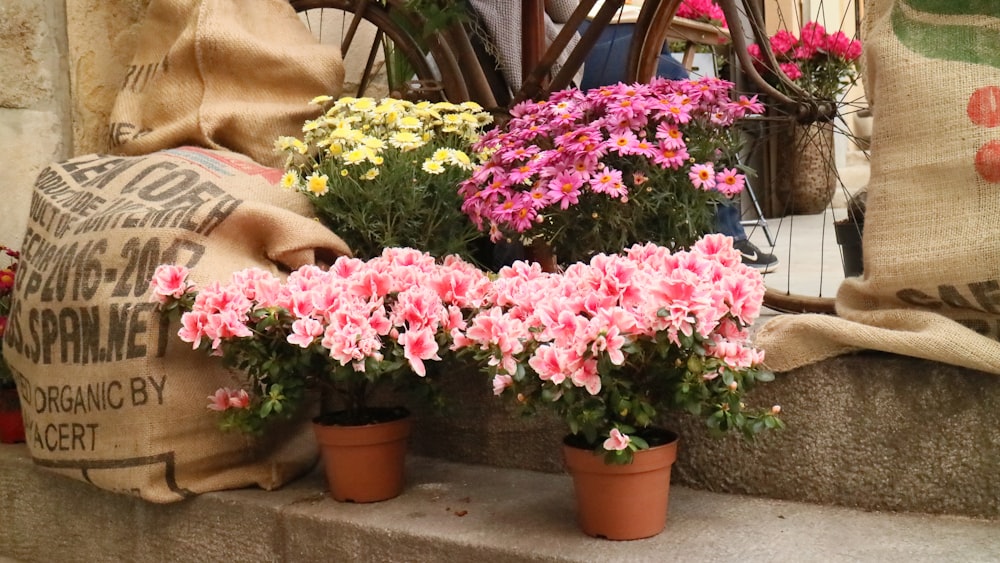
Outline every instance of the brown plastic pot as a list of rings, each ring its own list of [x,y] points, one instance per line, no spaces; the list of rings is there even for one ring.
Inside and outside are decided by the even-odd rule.
[[[393,498],[402,493],[405,483],[405,462],[407,450],[407,440],[411,430],[412,420],[410,416],[391,421],[360,426],[328,425],[314,422],[313,427],[320,447],[326,476],[331,495],[336,501],[363,503],[379,502]]]
[[[671,466],[676,459],[678,436],[670,432],[671,440],[666,444],[635,452],[633,463],[626,465],[610,465],[605,463],[602,455],[595,455],[593,451],[564,444],[563,449],[567,469],[573,480],[579,526],[586,535],[614,540],[632,540],[655,536],[665,528],[668,510]]]

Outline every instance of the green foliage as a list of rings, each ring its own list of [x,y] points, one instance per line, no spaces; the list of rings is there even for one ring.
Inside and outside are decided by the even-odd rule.
[[[464,0],[407,0],[406,6],[411,12],[420,14],[423,19],[423,26],[420,32],[420,38],[425,39],[437,32],[467,19],[469,8]]]

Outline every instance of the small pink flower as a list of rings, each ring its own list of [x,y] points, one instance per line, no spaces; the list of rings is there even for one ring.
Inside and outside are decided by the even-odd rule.
[[[693,165],[690,170],[688,176],[694,186],[701,189],[708,190],[714,188],[716,184],[716,180],[714,168],[711,162]]]
[[[181,298],[192,286],[187,280],[190,271],[185,267],[165,264],[157,267],[151,280],[150,287],[152,291],[151,300],[163,303],[168,302],[169,298]]]
[[[219,388],[214,394],[207,397],[210,401],[208,408],[215,411],[224,411],[230,408],[230,393],[228,389],[224,388]]]
[[[718,191],[728,196],[732,196],[741,193],[745,186],[745,176],[739,172],[734,168],[726,168],[716,174],[716,182],[715,186]]]
[[[404,348],[404,356],[409,362],[411,368],[417,375],[422,377],[426,375],[426,369],[423,362],[425,360],[441,360],[437,353],[439,349],[438,345],[435,339],[433,330],[429,327],[425,327],[417,330],[409,330],[400,337],[399,342]]]
[[[775,35],[770,38],[771,49],[776,56],[780,56],[785,54],[792,50],[798,42],[798,40],[793,34],[786,30],[784,29],[778,31]]]
[[[609,433],[609,437],[604,441],[603,446],[604,449],[610,451],[619,451],[627,449],[632,439],[627,435],[622,434],[617,428],[613,428]]]
[[[510,375],[504,374],[497,374],[493,380],[493,391],[494,395],[498,396],[502,394],[504,390],[512,386],[513,384],[513,379]]]
[[[229,408],[247,409],[250,405],[250,397],[247,391],[242,389],[240,389],[234,392],[230,390],[229,401]]]
[[[301,318],[293,322],[291,327],[292,333],[288,335],[286,339],[289,343],[297,345],[303,348],[307,348],[312,345],[316,338],[322,336],[324,332],[323,324],[318,320],[311,318]]]

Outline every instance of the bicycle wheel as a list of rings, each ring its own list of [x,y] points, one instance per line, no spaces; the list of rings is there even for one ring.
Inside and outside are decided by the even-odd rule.
[[[863,217],[855,205],[868,182],[870,154],[868,142],[869,110],[857,72],[841,76],[839,87],[820,93],[825,87],[813,74],[827,80],[833,78],[803,65],[803,76],[793,82],[807,91],[788,95],[793,103],[784,103],[765,91],[763,97],[768,108],[766,116],[744,123],[748,138],[747,161],[758,173],[745,200],[744,226],[752,243],[781,260],[778,269],[764,274],[768,290],[764,305],[781,312],[834,313],[835,294],[846,275],[858,275],[860,267],[853,264],[852,247],[837,238],[848,234],[859,240]],[[781,8],[791,2],[768,3],[765,11],[755,13],[752,0],[743,0],[731,14],[749,25],[745,35],[755,35],[758,45],[772,42],[765,38],[783,34],[783,39],[798,38],[800,45],[823,42],[831,53],[852,47],[852,56],[859,56],[863,0],[815,0],[805,4],[802,12]],[[762,91],[744,72],[736,87],[748,94]],[[770,52],[777,55],[788,45],[777,40]],[[840,45],[836,45],[825,37],[836,37]],[[789,67],[788,78],[793,78],[794,69]]]
[[[753,171],[742,201],[742,229],[757,248],[778,258],[779,266],[765,269],[766,306],[779,312],[800,313],[804,312],[833,313],[836,292],[846,273],[857,274],[856,267],[847,263],[835,231],[842,224],[842,234],[851,231],[847,204],[868,184],[869,154],[865,130],[869,128],[868,105],[857,76],[844,80],[834,95],[811,93],[816,90],[797,88],[804,80],[793,81],[779,73],[765,80],[766,69],[755,69],[746,47],[754,43],[763,47],[757,61],[767,62],[770,55],[782,52],[783,44],[774,52],[769,38],[781,31],[797,38],[805,28],[811,40],[817,37],[816,23],[843,45],[860,39],[863,0],[766,0],[718,0],[733,36],[726,63],[719,73],[736,84],[734,95],[760,95],[767,108],[766,114],[741,123],[747,142],[742,164]],[[683,37],[685,30],[672,25],[669,35],[665,30],[679,2],[662,0],[655,14],[649,12],[646,31],[640,34],[630,54],[629,68],[635,79],[649,78],[666,41],[686,40],[704,44],[708,34],[692,30],[702,36]],[[854,226],[854,237],[860,239],[860,226]]]
[[[377,0],[290,0],[290,4],[299,14],[303,22],[322,43],[340,46],[345,68],[343,95],[379,98],[386,97],[438,101],[449,98],[463,100],[467,98],[453,55],[437,33],[424,41],[416,39],[423,24],[420,16],[409,11],[397,1],[382,2]]]

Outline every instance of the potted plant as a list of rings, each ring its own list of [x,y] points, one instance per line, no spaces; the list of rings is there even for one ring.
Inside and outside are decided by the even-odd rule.
[[[369,401],[381,388],[407,389],[433,399],[433,387],[426,362],[438,362],[451,343],[451,330],[464,328],[465,321],[481,304],[490,285],[485,273],[453,255],[438,261],[432,255],[412,249],[388,248],[370,261],[340,256],[328,270],[310,265],[294,270],[284,280],[255,268],[234,273],[231,280],[196,288],[189,282],[186,268],[164,264],[157,269],[151,286],[165,313],[180,313],[179,338],[217,357],[241,374],[233,388],[220,389],[210,398],[208,408],[222,413],[222,428],[256,432],[275,419],[290,417],[314,406],[314,390],[322,395],[314,426],[321,445],[348,443],[350,450],[364,457],[362,462],[344,462],[348,453],[323,454],[332,495],[338,500],[370,502],[396,497],[403,488],[403,459],[409,427],[408,413],[404,408],[376,406]],[[373,453],[374,447],[356,436],[327,438],[328,429],[357,434],[388,433],[374,438],[392,447],[386,454]],[[392,469],[385,482],[374,480],[379,469]],[[341,474],[339,469],[350,469],[354,474]]]
[[[11,309],[11,304],[15,278],[20,257],[18,252],[6,246],[0,246],[0,250],[6,258],[8,263],[0,272],[0,442],[7,443],[25,442],[25,431],[18,393],[13,373],[3,357],[3,339]]]
[[[754,98],[729,99],[731,83],[711,77],[697,80],[673,81],[655,78],[650,84],[620,84],[587,90],[569,89],[554,93],[548,101],[525,101],[511,109],[512,118],[501,128],[486,133],[474,148],[490,155],[461,186],[463,209],[479,229],[488,230],[492,240],[552,249],[562,264],[580,261],[600,252],[615,253],[633,244],[650,241],[671,248],[686,247],[714,228],[714,205],[741,192],[746,180],[736,163],[740,136],[731,126],[737,118],[764,111]]]
[[[803,24],[799,37],[784,29],[778,31],[769,38],[769,44],[782,72],[799,87],[818,98],[832,101],[847,87],[853,84],[858,76],[856,64],[862,52],[862,44],[859,40],[850,38],[842,31],[830,33],[819,23],[810,21]],[[778,90],[788,91],[787,86],[777,79],[777,75],[769,70],[758,45],[752,43],[747,49],[758,69],[766,72],[765,78],[769,79]]]
[[[799,88],[815,98],[836,104],[837,98],[848,88],[855,84],[857,77],[857,62],[863,49],[860,40],[849,38],[844,32],[828,33],[823,26],[815,22],[807,22],[802,27],[798,37],[787,30],[780,30],[768,39],[781,72]],[[836,191],[836,170],[832,167],[834,142],[833,119],[798,125],[779,132],[781,146],[792,147],[779,161],[774,176],[776,180],[775,191],[779,208],[783,213],[812,214],[823,212]],[[790,88],[778,78],[776,70],[769,67],[758,45],[752,44],[747,47],[755,65],[765,79],[780,91],[788,92]]]
[[[538,265],[519,261],[499,271],[490,307],[485,307],[456,339],[457,349],[473,354],[492,377],[494,394],[509,398],[527,412],[548,408],[565,422],[569,432],[563,445],[567,463],[576,483],[580,523],[587,534],[615,539],[632,539],[654,535],[664,528],[670,467],[676,454],[677,435],[657,427],[658,414],[677,408],[705,418],[708,430],[719,434],[737,430],[749,438],[766,429],[782,427],[777,407],[761,410],[746,406],[743,395],[756,384],[774,379],[761,365],[764,354],[750,344],[749,328],[760,311],[764,290],[761,273],[742,264],[730,238],[715,233],[697,241],[691,250],[674,252],[656,244],[634,245],[619,255],[599,254],[586,263],[573,263],[560,273],[543,273]],[[601,476],[598,494],[610,503],[588,501],[581,488],[598,474],[624,472],[645,475],[655,470],[660,474],[632,491],[643,500],[625,497]],[[632,518],[640,520],[635,528],[628,527]],[[648,507],[659,491],[658,504]]]
[[[286,172],[281,182],[284,187],[304,192],[314,205],[320,220],[346,242],[355,256],[366,259],[376,257],[387,247],[408,247],[420,249],[438,257],[455,254],[467,259],[475,256],[482,236],[463,216],[456,186],[470,175],[477,160],[471,148],[485,126],[492,122],[492,116],[471,101],[460,104],[420,102],[416,103],[392,98],[382,99],[344,97],[335,101],[323,115],[303,125],[304,138],[282,137],[276,141],[277,150],[286,155]],[[333,99],[322,95],[312,102],[325,105]]]

